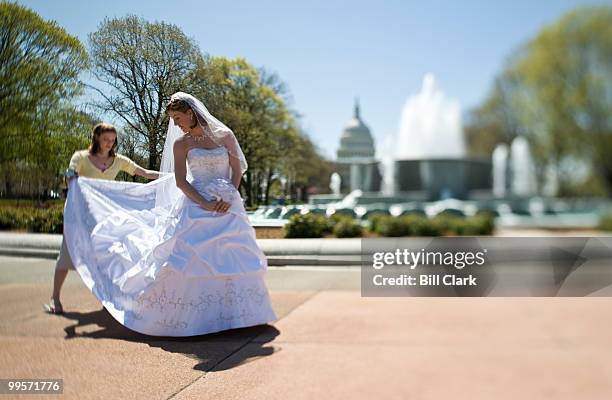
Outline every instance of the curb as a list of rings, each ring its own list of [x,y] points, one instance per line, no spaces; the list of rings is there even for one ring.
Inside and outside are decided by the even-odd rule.
[[[322,265],[329,266],[361,265],[361,239],[258,239],[257,243],[263,251],[270,266],[282,266],[291,265],[312,266]],[[62,239],[62,235],[0,232],[0,255],[17,257],[49,259],[53,260],[58,257]]]
[[[307,266],[355,266],[361,263],[361,255],[349,256],[324,256],[302,255],[295,255],[291,256],[267,256],[268,266],[288,266],[292,265]],[[28,248],[14,248],[0,247],[0,256],[4,256],[30,258],[37,258],[53,260],[58,259],[59,251],[55,250],[51,250]]]

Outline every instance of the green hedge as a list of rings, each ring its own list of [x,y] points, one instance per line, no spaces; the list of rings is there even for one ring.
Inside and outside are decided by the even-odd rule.
[[[319,238],[331,228],[324,216],[310,213],[307,214],[301,214],[293,215],[285,226],[284,228],[286,233],[285,237],[290,238]]]
[[[369,230],[372,232],[378,232],[379,227],[379,223],[387,218],[390,218],[388,214],[377,213],[373,213],[368,216],[367,220],[369,224]]]
[[[419,236],[462,235],[474,236],[479,235],[491,235],[494,229],[494,217],[489,213],[480,213],[474,216],[465,218],[449,215],[439,215],[431,219],[415,214],[410,214],[398,217],[376,214],[369,216],[369,230],[385,237]],[[39,233],[63,233],[63,202],[51,202],[37,206],[34,202],[1,201],[0,206],[0,230],[20,230]],[[353,237],[359,237],[363,235],[363,230],[358,221],[343,214],[336,214],[329,218],[318,214],[309,213],[304,215],[295,215],[290,218],[285,228],[287,238],[319,238],[332,233],[338,238]],[[599,229],[608,231],[612,231],[612,214],[601,219]]]
[[[429,218],[416,214],[411,214],[395,217],[378,214],[368,217],[370,231],[384,237],[420,236],[431,237],[445,235],[449,236],[460,235],[472,236],[483,235],[491,235],[494,230],[494,217],[489,213],[480,213],[471,217],[464,217],[447,214],[439,215],[433,218]],[[327,233],[332,233],[337,237],[358,237],[363,235],[363,230],[358,221],[346,216],[334,215],[328,219],[321,215],[308,214],[304,215],[293,216],[285,227],[287,238],[306,238],[321,237]]]
[[[605,231],[611,232],[612,230],[612,214],[608,214],[600,218],[600,220],[597,228],[600,230]]]
[[[442,224],[439,223],[438,220],[433,220],[429,219],[425,216],[413,214],[414,215],[407,215],[400,217],[401,221],[406,224],[410,227],[410,236],[431,236],[431,237],[443,235],[446,231],[442,229]],[[444,219],[447,217],[437,217],[440,219]]]
[[[354,237],[360,237],[362,234],[362,228],[358,221],[344,214],[335,214],[328,218],[318,214],[309,213],[302,215],[303,214],[291,216],[288,222],[285,226],[285,237],[290,238],[319,238],[332,233],[337,237],[341,238]]]
[[[472,217],[466,218],[447,214],[443,214],[430,219],[419,215],[408,215],[397,217],[379,217],[371,221],[370,230],[384,237],[421,236],[460,235],[474,236],[479,235],[492,235],[494,228],[494,218],[488,214],[478,214]]]
[[[375,227],[376,230],[374,231],[382,236],[389,237],[395,237],[410,236],[410,225],[406,223],[404,219],[400,217],[391,217],[387,216],[380,219],[376,222]]]
[[[361,237],[363,232],[362,231],[362,227],[359,222],[354,220],[349,219],[345,219],[338,222],[335,226],[333,230],[334,235],[339,238]]]
[[[32,206],[26,206],[20,205],[18,206],[2,204],[0,208],[0,229],[5,230],[24,230],[29,232],[42,233],[63,233],[63,204],[54,204],[46,208],[36,208]]]
[[[326,226],[325,233],[334,233],[337,225],[341,223],[345,226],[347,222],[352,222],[353,218],[347,214],[339,213],[334,213],[330,218],[325,218],[326,222]]]

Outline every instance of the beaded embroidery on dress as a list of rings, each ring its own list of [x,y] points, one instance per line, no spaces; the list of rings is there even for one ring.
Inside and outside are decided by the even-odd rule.
[[[191,184],[208,200],[221,198],[232,205],[227,213],[216,213],[204,209],[185,196],[170,207],[155,207],[156,184],[167,179],[175,179],[172,174],[146,184],[100,180],[80,177],[71,182],[64,215],[64,233],[68,248],[76,268],[85,283],[115,319],[132,330],[155,336],[190,336],[267,323],[276,320],[263,277],[267,267],[266,257],[256,243],[254,230],[250,224],[239,193],[231,183],[228,154],[224,147],[209,149],[196,147],[188,151],[187,164],[192,176]]]

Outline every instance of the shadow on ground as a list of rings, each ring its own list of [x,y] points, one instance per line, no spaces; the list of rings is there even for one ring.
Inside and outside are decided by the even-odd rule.
[[[66,339],[80,338],[105,339],[114,339],[142,343],[174,353],[182,354],[196,360],[195,370],[207,372],[213,370],[218,371],[232,368],[252,361],[259,358],[271,355],[279,349],[268,345],[281,332],[273,326],[267,324],[190,337],[159,337],[146,335],[130,330],[116,321],[105,308],[90,312],[67,312],[57,317],[73,320],[75,324],[65,327]],[[251,350],[242,358],[239,350],[248,344]],[[77,332],[87,327],[89,331]]]

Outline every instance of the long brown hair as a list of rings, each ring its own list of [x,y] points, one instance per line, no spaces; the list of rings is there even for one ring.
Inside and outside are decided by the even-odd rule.
[[[112,148],[110,149],[109,154],[110,157],[114,157],[116,155],[116,151],[118,143],[117,132],[115,127],[111,124],[102,122],[94,126],[93,131],[92,138],[92,142],[88,149],[90,154],[95,155],[99,151],[100,147],[99,143],[99,139],[102,134],[107,132],[111,132],[115,133],[116,137],[115,141]]]

